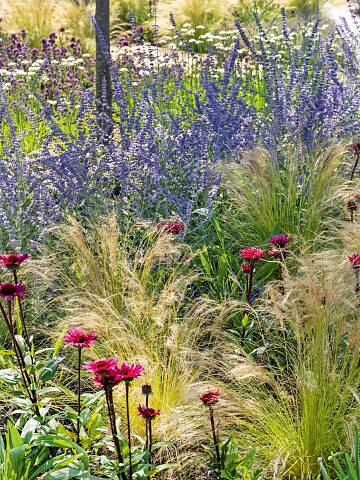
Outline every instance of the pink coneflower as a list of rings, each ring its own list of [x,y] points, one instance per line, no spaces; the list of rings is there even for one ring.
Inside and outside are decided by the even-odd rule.
[[[283,258],[291,252],[286,248],[279,250],[275,248],[273,248],[268,251],[269,256],[275,259],[278,259]]]
[[[104,372],[105,373],[114,369],[119,368],[118,365],[118,360],[115,358],[107,358],[109,359],[103,358],[105,359],[98,359],[100,360],[86,362],[84,365],[85,370],[96,374]]]
[[[126,364],[124,361],[119,369],[119,374],[122,380],[129,382],[135,379],[139,378],[144,370],[144,367],[139,364]]]
[[[118,457],[119,463],[124,463],[124,461],[118,436],[116,422],[116,414],[113,401],[113,387],[120,383],[121,379],[119,373],[118,360],[114,358],[105,358],[94,361],[84,363],[84,369],[94,374],[93,379],[95,385],[100,388],[104,389],[106,398],[111,429],[116,452]],[[125,474],[121,472],[121,479],[126,480]]]
[[[240,252],[241,257],[250,261],[256,261],[262,258],[265,254],[264,250],[254,247],[244,247]]]
[[[155,418],[156,416],[160,415],[160,410],[156,410],[150,407],[148,407],[144,405],[139,405],[138,408],[138,415],[141,416],[146,419],[151,420]]]
[[[280,233],[282,234],[273,235],[270,239],[269,242],[273,245],[279,248],[283,248],[288,244],[291,239],[292,238],[288,235],[284,233]]]
[[[250,273],[252,269],[252,265],[250,263],[246,262],[245,262],[241,264],[241,268],[246,274]]]
[[[348,256],[348,259],[350,263],[353,267],[360,267],[360,254],[358,253],[353,253],[352,255]]]
[[[199,399],[203,402],[204,405],[209,406],[216,404],[219,400],[221,396],[221,395],[220,391],[216,390],[218,391],[212,390],[214,391],[209,391],[201,395],[200,395]]]
[[[96,341],[97,337],[94,332],[87,332],[79,327],[74,327],[70,329],[64,337],[64,342],[71,344],[78,347],[84,347],[88,348]]]
[[[108,389],[113,387],[120,383],[122,379],[120,375],[120,370],[118,366],[118,360],[114,358],[109,358],[107,359],[102,359],[90,362],[86,362],[84,365],[85,370],[94,373],[93,380],[95,385],[100,388]]]
[[[121,382],[121,378],[117,370],[111,370],[111,371],[99,373],[94,375],[93,378],[94,385],[100,388],[104,388],[105,389],[111,387],[111,388],[117,385]]]
[[[15,269],[19,268],[20,265],[30,257],[27,253],[10,253],[8,254],[4,254],[0,255],[0,264],[10,269]]]
[[[0,297],[4,298],[6,300],[10,301],[16,298],[16,297],[20,299],[24,298],[26,294],[26,288],[24,285],[15,283],[2,282],[1,284],[0,282]]]
[[[183,224],[179,222],[169,222],[167,223],[159,223],[157,226],[158,230],[163,230],[169,233],[178,234],[180,234],[183,230]]]

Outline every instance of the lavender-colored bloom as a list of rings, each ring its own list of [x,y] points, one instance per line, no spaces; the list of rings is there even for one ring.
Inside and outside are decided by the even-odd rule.
[[[311,32],[296,43],[291,39],[284,12],[282,16],[283,40],[279,43],[268,36],[258,20],[259,40],[249,39],[239,24],[239,38],[226,59],[209,54],[202,65],[190,47],[186,52],[196,66],[196,81],[190,87],[188,67],[179,62],[174,65],[170,53],[161,63],[154,53],[138,53],[137,62],[128,54],[120,60],[131,70],[129,74],[120,72],[106,50],[106,59],[110,67],[114,93],[113,102],[119,118],[111,122],[112,137],[106,139],[98,127],[95,96],[92,91],[95,71],[89,68],[85,90],[79,89],[80,75],[72,67],[58,76],[54,59],[81,53],[81,45],[78,39],[72,38],[68,49],[43,39],[43,51],[32,50],[29,56],[47,59],[32,82],[33,93],[42,107],[41,114],[25,111],[34,127],[45,121],[50,132],[37,150],[30,155],[22,150],[21,135],[17,134],[3,93],[0,97],[0,120],[9,126],[11,141],[4,144],[0,161],[0,236],[5,246],[26,248],[32,240],[39,241],[52,225],[70,213],[86,218],[112,209],[137,217],[157,218],[178,217],[186,226],[199,209],[210,211],[221,181],[215,167],[218,162],[261,143],[270,148],[281,162],[283,149],[289,141],[299,142],[304,148],[311,149],[314,144],[325,144],[330,139],[351,135],[359,129],[359,71],[353,35],[342,25],[338,27],[341,44],[335,42],[333,34],[324,38],[317,22],[313,23]],[[71,134],[62,130],[59,114],[71,119]],[[251,55],[251,67],[244,67],[242,45],[246,45]],[[8,44],[7,58],[13,58],[17,39],[16,35]],[[60,95],[63,90],[74,93],[64,102]],[[45,73],[50,81],[42,82],[41,73]],[[45,100],[56,101],[56,109]],[[92,18],[97,35],[101,36]],[[253,81],[254,71],[259,81]]]

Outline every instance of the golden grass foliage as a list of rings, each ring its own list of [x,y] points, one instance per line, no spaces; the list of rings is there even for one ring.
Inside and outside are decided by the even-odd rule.
[[[320,236],[325,232],[329,235],[328,221],[338,215],[344,207],[344,199],[355,193],[359,184],[349,182],[344,174],[346,148],[342,145],[334,145],[326,148],[315,149],[310,152],[304,152],[294,147],[281,158],[276,158],[268,150],[257,148],[247,153],[241,163],[222,165],[225,183],[232,206],[223,216],[230,238],[237,239],[240,245],[262,245],[276,231],[284,231],[291,235],[300,248],[313,249]]]
[[[55,243],[44,257],[33,261],[33,266],[41,275],[44,286],[52,285],[59,312],[55,335],[61,334],[71,325],[80,325],[96,331],[100,341],[86,354],[90,357],[117,357],[121,360],[142,363],[147,371],[142,381],[153,384],[154,394],[150,402],[163,411],[155,427],[157,437],[175,442],[163,452],[168,461],[182,463],[182,469],[173,471],[168,478],[200,478],[202,447],[209,434],[206,412],[198,400],[198,394],[211,386],[223,391],[222,402],[215,408],[221,434],[235,436],[246,451],[258,446],[257,462],[264,470],[264,478],[311,480],[317,478],[319,471],[317,460],[321,455],[325,461],[332,452],[350,448],[352,428],[360,422],[360,321],[358,303],[354,291],[354,275],[346,256],[360,249],[359,214],[353,221],[328,222],[326,241],[321,237],[317,240],[319,254],[306,251],[291,260],[291,269],[282,268],[282,280],[268,284],[261,298],[253,307],[260,347],[252,353],[245,353],[239,340],[225,333],[223,327],[234,314],[244,309],[240,301],[230,300],[221,304],[209,299],[191,300],[187,294],[188,288],[199,276],[193,268],[193,252],[172,237],[147,224],[137,224],[121,235],[114,215],[85,228],[74,220],[58,229]],[[132,415],[135,433],[143,434],[143,423],[136,415],[136,405],[142,401],[138,381],[132,388]],[[347,184],[341,188],[329,178],[329,193],[346,201],[350,188]],[[117,409],[123,418],[124,396],[120,387],[116,392]]]
[[[56,246],[37,262],[33,260],[33,268],[42,274],[40,280],[45,285],[61,285],[55,292],[59,312],[56,332],[52,331],[52,335],[59,336],[71,325],[80,325],[87,329],[95,331],[99,338],[92,349],[86,352],[89,357],[117,357],[120,361],[139,362],[145,367],[145,374],[141,382],[134,382],[132,390],[132,413],[134,433],[143,434],[144,422],[136,413],[137,404],[144,401],[140,393],[141,383],[151,383],[154,393],[150,402],[162,411],[156,423],[155,434],[164,440],[176,440],[176,450],[183,450],[188,445],[187,458],[198,429],[202,439],[205,433],[195,425],[204,424],[204,418],[194,419],[193,412],[200,408],[197,383],[201,373],[201,358],[206,355],[210,341],[214,346],[221,326],[207,324],[206,307],[201,301],[183,302],[187,288],[198,275],[190,266],[193,254],[170,235],[142,225],[135,226],[123,236],[119,233],[116,216],[111,216],[102,223],[86,229],[74,220],[58,230]],[[124,413],[124,393],[119,387],[116,391],[116,401],[120,415]],[[137,248],[132,247],[135,236],[137,240]]]
[[[73,35],[81,39],[83,46],[86,50],[94,50],[95,44],[94,40],[95,36],[92,25],[89,20],[89,14],[95,14],[95,7],[94,3],[81,1],[78,3],[71,0],[13,0],[10,2],[6,2],[4,8],[4,30],[14,32],[24,29],[29,33],[33,45],[39,46],[42,38],[48,38],[50,31],[58,32],[61,27],[65,28],[69,34]]]
[[[280,282],[268,285],[263,300],[257,311],[265,340],[266,348],[249,357],[242,353],[234,354],[236,344],[227,341],[224,349],[225,353],[216,365],[229,383],[220,383],[220,389],[226,390],[228,429],[232,429],[246,447],[253,445],[259,446],[259,456],[268,468],[268,474],[276,478],[315,479],[319,472],[317,460],[320,455],[325,461],[330,454],[341,449],[350,450],[352,429],[360,423],[360,318],[358,302],[354,292],[354,274],[347,259],[347,255],[360,249],[360,234],[359,223],[344,222],[337,232],[338,248],[310,255],[297,259],[296,270],[290,273]],[[271,371],[267,367],[271,362],[273,366]],[[274,369],[274,359],[277,365]]]

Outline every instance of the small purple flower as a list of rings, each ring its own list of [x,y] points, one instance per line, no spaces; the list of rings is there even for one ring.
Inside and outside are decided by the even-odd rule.
[[[280,248],[282,248],[284,247],[290,242],[291,238],[289,235],[282,233],[281,234],[273,235],[270,239],[270,243]]]

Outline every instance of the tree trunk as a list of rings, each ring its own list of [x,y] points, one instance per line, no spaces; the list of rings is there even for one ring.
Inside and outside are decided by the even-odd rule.
[[[110,29],[109,0],[96,0],[96,12],[95,17],[98,29],[100,30],[102,37],[101,39],[98,32],[96,38],[96,95],[98,103],[97,109],[100,126],[105,129],[107,124],[108,126],[110,121],[106,121],[106,117],[111,117],[112,92],[111,87],[110,67],[107,60],[107,56],[110,51]]]

